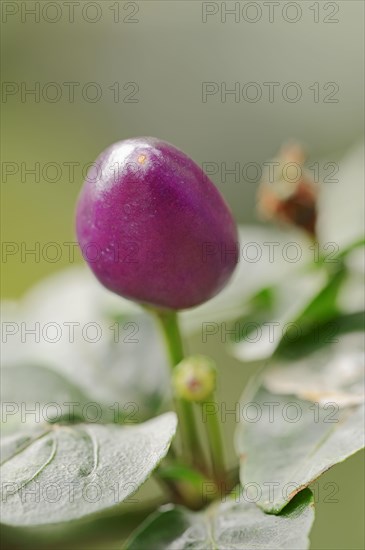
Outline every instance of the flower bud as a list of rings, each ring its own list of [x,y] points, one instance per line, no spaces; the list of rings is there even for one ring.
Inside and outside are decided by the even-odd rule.
[[[109,289],[122,296],[145,304],[173,310],[189,308],[201,304],[215,295],[225,286],[238,261],[237,238],[236,226],[229,209],[219,192],[200,168],[186,155],[171,145],[155,138],[136,138],[116,143],[104,151],[90,170],[78,200],[76,222],[77,237],[85,259],[100,282]]]
[[[215,389],[216,385],[216,368],[214,362],[206,356],[200,355],[189,357],[180,362],[174,369],[173,373],[172,382],[175,394],[178,397],[189,401],[200,402],[207,400],[211,396]]]

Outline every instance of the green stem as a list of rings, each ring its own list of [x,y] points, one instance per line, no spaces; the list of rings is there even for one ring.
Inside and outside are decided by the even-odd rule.
[[[206,462],[200,440],[192,403],[183,399],[175,399],[176,408],[178,416],[181,433],[182,447],[183,455],[188,462],[193,464],[205,473],[206,471]],[[153,311],[156,315],[160,323],[165,339],[171,366],[173,369],[184,357],[184,353],[182,340],[178,324],[177,315],[175,311],[159,310],[154,309]]]
[[[216,407],[214,407],[214,413],[206,415],[206,419],[205,426],[206,424],[207,437],[209,445],[210,455],[214,479],[219,484],[225,481],[225,466],[223,445],[222,440],[219,420],[218,419],[218,415]],[[213,393],[209,402],[210,403],[217,404]]]

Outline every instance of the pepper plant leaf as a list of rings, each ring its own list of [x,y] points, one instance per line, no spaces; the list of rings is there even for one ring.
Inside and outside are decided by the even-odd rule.
[[[244,393],[240,405],[240,423],[237,429],[235,441],[241,464],[240,480],[242,484],[265,512],[278,514],[297,492],[306,487],[329,468],[349,457],[364,446],[364,404],[363,381],[364,370],[363,335],[359,333],[351,333],[342,336],[339,341],[296,360],[274,359],[249,386]]]
[[[2,440],[2,463],[1,467],[2,489],[2,523],[15,526],[27,526],[65,522],[103,511],[125,501],[141,486],[167,453],[177,425],[176,413],[169,412],[143,424],[132,426],[85,424],[64,425],[60,424],[49,424],[34,427],[29,431],[6,437]]]
[[[249,550],[258,549],[262,550],[277,549],[303,550],[309,547],[308,535],[314,519],[314,506],[312,493],[307,489],[297,495],[279,516],[265,514],[254,504],[241,499],[239,495],[225,502],[212,504],[206,511],[195,513],[181,507],[169,506],[163,507],[145,521],[124,546],[124,550],[193,550],[226,550],[230,549]]]
[[[158,410],[167,404],[169,396],[169,375],[168,362],[161,335],[152,317],[135,304],[111,293],[101,286],[85,267],[72,267],[50,276],[31,289],[19,303],[3,303],[2,319],[5,329],[2,353],[2,366],[8,367],[33,364],[42,365],[66,378],[88,396],[89,401],[95,402],[105,410],[120,411],[120,416],[136,414],[139,422],[155,415]],[[32,328],[33,334],[26,334]]]

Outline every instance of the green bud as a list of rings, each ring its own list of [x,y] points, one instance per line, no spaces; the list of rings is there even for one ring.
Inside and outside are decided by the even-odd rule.
[[[174,368],[172,381],[175,394],[178,397],[189,401],[200,402],[207,400],[211,396],[215,389],[216,385],[216,370],[215,363],[207,357],[202,355],[188,357],[181,362]]]

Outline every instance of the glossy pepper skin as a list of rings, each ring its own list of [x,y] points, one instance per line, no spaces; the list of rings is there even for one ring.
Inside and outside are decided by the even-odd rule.
[[[90,171],[81,191],[77,205],[76,226],[77,235],[84,257],[98,279],[105,287],[126,298],[163,309],[181,310],[199,305],[214,296],[225,286],[236,265],[238,240],[236,226],[230,211],[219,192],[196,163],[182,152],[170,144],[155,138],[141,137],[118,142],[109,147],[100,155]]]

